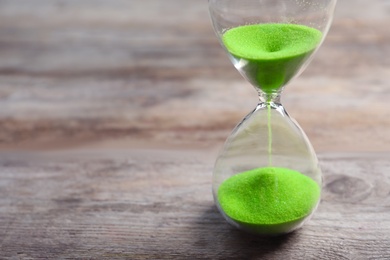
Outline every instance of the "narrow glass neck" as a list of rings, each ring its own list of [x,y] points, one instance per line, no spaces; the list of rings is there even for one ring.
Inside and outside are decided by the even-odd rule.
[[[281,97],[280,93],[267,93],[260,91],[258,93],[260,102],[263,103],[268,103],[266,104],[273,103],[279,104],[281,103],[280,99]]]

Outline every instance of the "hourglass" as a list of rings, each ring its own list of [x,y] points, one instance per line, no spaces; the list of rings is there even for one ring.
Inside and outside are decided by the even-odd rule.
[[[280,101],[283,88],[303,71],[322,42],[330,26],[335,6],[337,0],[209,0],[209,9],[215,31],[221,44],[226,50],[231,61],[244,78],[254,86],[258,93],[260,101],[256,108],[239,123],[228,138],[216,161],[213,173],[213,196],[218,209],[228,222],[239,229],[252,233],[266,235],[276,235],[290,232],[302,226],[311,216],[319,204],[321,192],[322,176],[316,155],[306,135],[296,122],[290,118]]]

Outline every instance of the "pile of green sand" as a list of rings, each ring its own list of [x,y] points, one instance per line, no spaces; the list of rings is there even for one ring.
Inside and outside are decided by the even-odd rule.
[[[319,44],[322,37],[322,33],[316,29],[301,25],[291,24],[256,24],[236,27],[225,32],[222,37],[222,41],[229,53],[237,59],[243,59],[247,61],[245,67],[241,69],[252,84],[258,87],[266,93],[275,93],[291,79],[299,70],[309,56]]]
[[[219,204],[224,213],[232,220],[248,231],[265,234],[275,234],[288,232],[308,216],[314,209],[318,203],[320,196],[320,188],[318,184],[310,178],[296,171],[284,168],[268,167],[264,168],[260,168],[237,174],[224,181],[219,187],[217,196]]]

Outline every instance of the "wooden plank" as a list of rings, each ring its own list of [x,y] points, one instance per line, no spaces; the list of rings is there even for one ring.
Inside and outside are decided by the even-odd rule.
[[[212,201],[211,186],[211,174],[214,155],[205,151],[123,150],[79,153],[55,152],[44,154],[2,154],[0,165],[0,257],[4,259],[199,259],[390,259],[390,181],[388,173],[390,169],[389,154],[376,154],[325,155],[320,158],[325,179],[322,201],[318,210],[310,221],[301,229],[289,235],[275,238],[263,238],[245,234],[228,225],[217,211]]]
[[[235,71],[220,47],[211,27],[206,2],[187,0],[147,0],[139,1],[117,0],[34,0],[0,0],[0,150],[29,149],[31,153],[5,152],[0,153],[0,259],[163,259],[182,258],[245,259],[390,259],[390,195],[389,162],[390,122],[388,118],[389,102],[390,34],[386,25],[390,24],[387,1],[340,1],[332,28],[324,44],[305,73],[287,87],[283,99],[286,108],[302,125],[318,151],[328,151],[331,155],[322,155],[325,184],[322,203],[311,221],[302,229],[287,236],[270,239],[246,235],[229,226],[215,209],[211,194],[211,172],[216,153],[214,147],[220,145],[233,127],[257,102],[255,92]],[[56,149],[82,147],[84,151],[60,152]],[[334,154],[342,151],[361,151],[361,154]],[[47,153],[37,153],[37,149],[49,149]],[[174,147],[186,147],[185,152]]]

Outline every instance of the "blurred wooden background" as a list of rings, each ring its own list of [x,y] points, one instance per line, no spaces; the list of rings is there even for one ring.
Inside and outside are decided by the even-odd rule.
[[[390,102],[390,2],[386,0],[340,0],[332,27],[326,40],[307,70],[287,87],[283,97],[283,103],[290,115],[301,124],[319,155],[325,178],[322,203],[311,221],[301,230],[285,237],[270,239],[257,238],[240,233],[226,224],[213,205],[211,191],[211,173],[216,153],[232,129],[257,103],[256,92],[235,70],[219,45],[211,27],[206,1],[184,0],[0,0],[0,259],[197,259],[390,259],[390,166],[389,162],[390,126],[389,114]]]
[[[211,27],[206,1],[175,0],[159,1],[103,1],[1,0],[0,11],[0,147],[25,149],[52,148],[97,144],[113,143],[131,147],[137,143],[168,146],[176,145],[219,146],[231,130],[257,104],[256,92],[235,70],[219,45]],[[339,1],[333,26],[325,42],[307,70],[287,87],[283,97],[283,102],[288,111],[301,125],[319,152],[350,151],[388,151],[390,140],[390,121],[388,117],[390,93],[389,81],[390,63],[389,2],[384,0],[364,1],[344,1]]]

